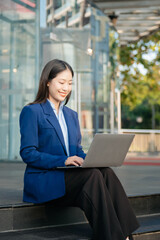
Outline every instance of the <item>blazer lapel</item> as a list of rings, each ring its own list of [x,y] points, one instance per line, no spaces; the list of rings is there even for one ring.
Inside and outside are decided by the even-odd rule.
[[[46,116],[47,121],[52,125],[56,132],[59,139],[60,140],[63,147],[66,155],[67,155],[67,153],[66,149],[63,135],[60,125],[56,116],[49,102],[47,100],[45,103],[41,103],[41,105]]]

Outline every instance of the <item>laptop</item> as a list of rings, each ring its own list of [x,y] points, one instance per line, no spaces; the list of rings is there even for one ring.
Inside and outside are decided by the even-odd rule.
[[[63,167],[58,167],[55,169],[82,168],[86,168],[107,167],[111,167],[120,166],[122,165],[127,153],[135,135],[133,134],[101,134],[97,133],[94,137],[84,161],[82,165],[80,166],[75,166],[71,165]]]

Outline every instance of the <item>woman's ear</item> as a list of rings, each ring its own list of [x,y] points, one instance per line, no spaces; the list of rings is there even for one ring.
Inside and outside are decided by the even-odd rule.
[[[48,88],[49,86],[49,81],[47,84]]]

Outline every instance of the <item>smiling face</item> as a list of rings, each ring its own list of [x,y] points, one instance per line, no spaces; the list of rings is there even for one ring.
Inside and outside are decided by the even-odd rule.
[[[50,101],[54,103],[55,107],[58,109],[60,103],[65,100],[65,99],[70,92],[71,92],[72,88],[72,74],[70,70],[68,69],[65,70],[61,72],[54,78],[49,82],[47,84],[49,92],[49,96],[48,97]]]

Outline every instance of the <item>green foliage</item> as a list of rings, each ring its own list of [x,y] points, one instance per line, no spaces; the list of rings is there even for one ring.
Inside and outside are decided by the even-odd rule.
[[[152,123],[152,110],[150,106],[147,101],[146,99],[141,105],[139,105],[132,110],[127,106],[126,105],[122,105],[122,128],[135,129],[151,129]],[[160,129],[160,105],[156,105],[155,108],[156,112],[155,117],[155,127],[156,129]],[[142,122],[138,122],[138,118],[141,118]]]
[[[152,117],[151,109],[147,103],[148,102],[143,102],[143,104],[139,105],[132,110],[127,106],[122,105],[122,128],[135,129],[150,129],[151,127],[151,115]],[[138,118],[141,118],[142,121],[140,122],[138,122]]]
[[[152,106],[160,106],[160,32],[156,32],[156,33],[135,43],[128,44],[128,45],[120,48],[120,58],[121,80],[121,99],[123,108],[127,108],[128,113],[129,111],[132,116],[131,111],[136,114],[140,115],[138,111],[142,111],[144,107],[144,102],[148,105],[147,109],[150,119],[154,116],[150,116],[150,113]],[[156,121],[160,122],[160,114],[156,113],[154,117]],[[143,129],[146,125],[143,121]]]

